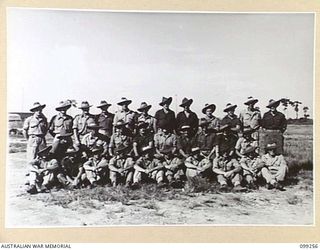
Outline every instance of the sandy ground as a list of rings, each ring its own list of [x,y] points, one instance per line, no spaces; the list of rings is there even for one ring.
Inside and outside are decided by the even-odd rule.
[[[89,226],[118,225],[141,225],[145,224],[152,225],[193,224],[212,224],[216,225],[225,224],[243,225],[247,224],[276,225],[313,225],[313,190],[312,171],[303,171],[299,176],[294,178],[292,183],[282,192],[275,190],[267,190],[263,187],[256,191],[243,193],[221,193],[217,192],[205,193],[190,193],[183,189],[177,190],[161,190],[163,199],[141,199],[137,198],[124,202],[108,200],[102,201],[90,196],[95,192],[105,193],[118,191],[113,189],[103,187],[90,191],[87,195],[75,197],[75,193],[87,192],[87,190],[78,190],[74,191],[60,190],[34,195],[30,195],[25,192],[25,152],[9,154],[7,168],[6,227]]]

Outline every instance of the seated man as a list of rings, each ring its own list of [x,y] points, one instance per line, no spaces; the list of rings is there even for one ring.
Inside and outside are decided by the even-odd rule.
[[[246,190],[240,184],[242,179],[241,172],[241,167],[239,163],[236,159],[231,156],[229,151],[223,151],[225,152],[221,152],[221,156],[216,157],[213,161],[213,169],[212,169],[215,174],[217,174],[217,180],[220,185],[221,189],[222,190],[226,190],[228,187],[228,182],[231,182],[233,186],[233,190],[236,191],[241,191]]]
[[[109,160],[109,168],[110,172],[109,174],[112,186],[115,187],[119,184],[125,182],[125,186],[128,187],[131,185],[133,176],[134,169],[133,168],[134,163],[132,157],[127,157],[129,148],[128,146],[123,145],[118,147],[117,148],[115,152],[117,154]]]
[[[147,130],[148,124],[143,122],[140,122],[137,127],[138,129],[138,133],[133,139],[133,150],[135,157],[137,157],[141,156],[141,152],[142,148],[146,147],[150,147],[153,148],[153,136],[150,131]]]
[[[89,187],[93,187],[97,185],[99,181],[101,182],[105,181],[106,175],[108,171],[108,162],[105,157],[102,156],[103,148],[101,147],[95,147],[91,149],[91,153],[92,157],[90,157],[88,161],[86,161],[83,165],[84,173],[81,178],[82,182],[87,181],[89,182]]]
[[[81,183],[81,177],[84,172],[83,166],[83,162],[81,158],[81,151],[78,149],[73,148],[75,147],[69,147],[65,153],[65,157],[62,159],[61,164],[61,171],[57,176],[58,180],[63,186],[67,187],[69,186],[74,187],[78,187]]]
[[[53,148],[49,146],[38,152],[37,158],[28,163],[29,173],[29,186],[27,192],[31,194],[35,194],[42,191],[44,187],[44,189],[48,189],[55,184],[56,176],[59,169],[59,163],[56,159],[52,158],[52,153],[51,155],[49,151]]]
[[[190,126],[189,125],[185,125],[180,128],[180,134],[177,139],[177,148],[179,151],[180,156],[184,159],[188,158],[190,156],[191,150],[193,144],[192,135],[191,136],[192,131]]]
[[[167,127],[165,126],[160,126],[161,130],[157,131],[159,132],[154,135],[154,144],[156,151],[155,157],[160,159],[164,157],[164,155],[160,152],[163,150],[168,151],[166,150],[171,150],[171,154],[175,154],[177,150],[177,139],[175,134],[171,133]]]
[[[138,159],[134,165],[134,170],[135,168],[133,179],[133,185],[135,186],[139,186],[139,185],[143,180],[143,179],[147,181],[150,180],[156,181],[156,182],[160,188],[164,186],[164,167],[161,163],[159,159],[153,158],[153,154],[154,149],[152,147],[146,146],[148,147],[144,147],[141,151],[141,155],[143,155]]]
[[[191,156],[188,157],[185,161],[186,171],[186,175],[188,179],[192,178],[199,175],[204,175],[208,170],[212,173],[211,171],[212,165],[211,161],[200,153],[200,148],[198,147],[191,149]]]
[[[171,149],[170,148],[168,149],[164,149],[159,152],[163,155],[163,159],[161,161],[162,164],[165,168],[165,175],[169,183],[172,187],[180,187],[181,185],[182,179],[183,179],[185,175],[183,170],[184,166],[183,161],[177,157],[173,154]]]
[[[244,129],[242,133],[238,133],[239,137],[239,138],[236,143],[235,147],[235,151],[238,157],[240,157],[240,158],[244,156],[243,153],[249,146],[250,148],[254,147],[256,151],[259,143],[251,136],[254,131],[254,130],[250,128],[248,129]]]
[[[122,147],[124,145],[130,147],[130,151],[131,150],[132,144],[132,133],[126,128],[127,122],[122,121],[124,120],[118,120],[114,126],[114,132],[111,137],[109,145],[109,156],[112,157],[113,157],[118,148],[118,147]]]
[[[240,160],[240,164],[243,170],[243,176],[247,185],[248,189],[257,189],[258,187],[255,183],[255,182],[257,178],[260,174],[261,164],[261,160],[258,153],[256,151],[256,147],[249,146],[244,150],[242,152],[242,157]]]
[[[266,154],[261,157],[261,159],[263,166],[261,170],[262,177],[266,180],[268,189],[276,188],[282,191],[285,190],[281,184],[285,179],[286,175],[288,171],[288,167],[283,155],[279,154],[278,155],[275,153],[277,148],[276,142],[271,144],[267,144],[266,147]]]

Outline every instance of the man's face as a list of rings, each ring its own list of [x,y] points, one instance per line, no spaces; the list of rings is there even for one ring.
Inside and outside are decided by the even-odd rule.
[[[61,115],[65,115],[67,111],[65,108],[64,110],[60,110],[59,112]]]
[[[167,110],[168,110],[170,105],[167,103],[163,105],[163,108]]]
[[[190,111],[190,106],[184,106],[184,111]]]
[[[105,106],[101,107],[102,112],[107,112],[109,107],[110,106]]]
[[[163,128],[162,127],[162,132],[167,135],[168,133],[169,135],[169,131],[167,129]]]
[[[122,111],[126,111],[128,109],[128,105],[127,104],[123,104],[122,106],[121,104],[121,109]]]
[[[42,110],[37,110],[34,112],[36,116],[39,116],[42,112]]]
[[[276,111],[276,107],[274,106],[270,108],[270,111],[274,113]]]
[[[83,114],[89,114],[89,108],[83,108],[82,111],[83,109]]]
[[[254,108],[254,103],[250,103],[249,105],[248,103],[248,108],[249,110],[253,110]]]
[[[93,158],[97,160],[98,158],[99,160],[100,154],[96,153],[95,153],[93,156]]]
[[[140,128],[139,131],[140,135],[145,135],[146,133],[146,128]]]
[[[236,110],[232,109],[228,111],[228,115],[230,116],[233,116],[235,111]]]
[[[119,134],[120,133],[122,132],[122,128],[120,127],[116,127],[115,130],[115,132]]]
[[[211,108],[207,108],[206,110],[206,114],[208,117],[212,117],[213,111]]]
[[[275,150],[274,149],[270,149],[269,152],[269,153],[271,156],[275,156]]]

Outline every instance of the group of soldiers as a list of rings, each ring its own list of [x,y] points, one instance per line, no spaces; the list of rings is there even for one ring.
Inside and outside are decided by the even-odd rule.
[[[49,122],[42,112],[46,105],[36,102],[30,110],[33,114],[24,121],[24,135],[27,140],[28,178],[28,193],[34,194],[48,190],[54,187],[77,188],[92,188],[98,185],[114,186],[123,185],[132,188],[138,188],[144,183],[155,183],[159,188],[164,187],[182,188],[187,180],[200,177],[219,182],[220,190],[228,190],[232,188],[236,191],[258,188],[259,180],[265,181],[267,189],[284,190],[283,182],[288,171],[287,164],[283,156],[283,134],[287,126],[286,117],[276,109],[281,101],[270,100],[267,106],[269,110],[262,117],[259,108],[255,107],[258,100],[250,96],[244,103],[247,107],[237,116],[235,112],[237,105],[228,103],[224,109],[225,115],[222,120],[213,115],[217,107],[214,103],[204,105],[201,118],[190,109],[193,99],[184,98],[179,106],[183,109],[177,115],[169,108],[173,98],[164,96],[159,104],[161,108],[153,116],[148,113],[152,106],[143,101],[136,112],[129,108],[132,101],[123,97],[117,104],[120,110],[113,114],[108,111],[111,104],[102,100],[97,107],[102,110],[97,116],[90,113],[90,104],[84,100],[78,108],[83,112],[73,118],[66,113],[72,105],[69,101],[63,101],[55,108],[57,112]],[[53,137],[52,145],[47,146],[46,137],[48,133]]]

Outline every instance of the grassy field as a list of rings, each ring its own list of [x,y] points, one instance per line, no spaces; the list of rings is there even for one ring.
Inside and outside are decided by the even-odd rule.
[[[285,135],[285,155],[289,165],[290,171],[287,182],[286,191],[268,190],[263,187],[256,191],[250,191],[243,193],[234,193],[230,191],[222,194],[218,191],[216,183],[212,183],[200,178],[193,181],[181,189],[158,189],[152,185],[146,185],[138,190],[131,190],[120,186],[116,188],[98,187],[93,189],[61,190],[52,190],[51,192],[34,195],[25,194],[24,178],[25,170],[25,152],[10,153],[7,169],[8,182],[7,193],[8,208],[6,215],[6,224],[10,227],[41,226],[84,226],[107,225],[126,225],[149,224],[157,225],[178,224],[266,224],[309,225],[313,223],[313,201],[312,126],[308,125],[299,126],[290,125]]]

